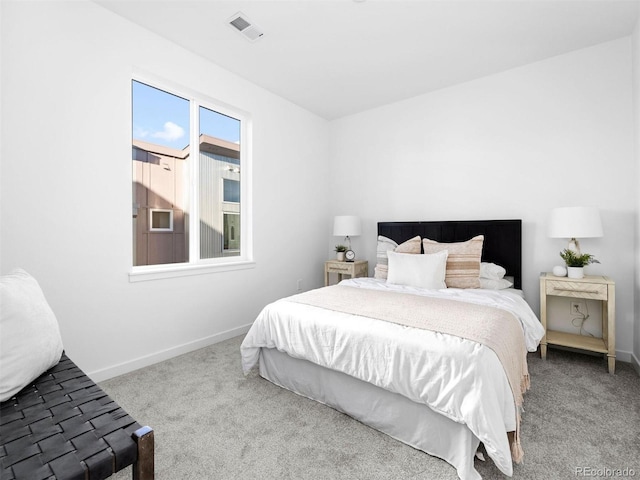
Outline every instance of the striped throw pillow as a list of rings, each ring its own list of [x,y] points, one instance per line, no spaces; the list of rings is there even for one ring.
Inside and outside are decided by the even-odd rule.
[[[421,241],[424,249],[424,253],[429,254],[436,253],[445,250],[449,251],[447,260],[445,282],[448,288],[480,288],[480,267],[484,236],[478,235],[465,242],[445,243],[440,243],[426,238]]]

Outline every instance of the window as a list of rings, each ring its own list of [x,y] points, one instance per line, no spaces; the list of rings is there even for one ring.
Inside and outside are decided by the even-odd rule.
[[[179,269],[183,271],[185,267],[217,266],[251,262],[251,246],[246,235],[248,222],[249,204],[247,191],[249,159],[245,151],[247,140],[247,122],[245,114],[229,110],[202,96],[170,87],[161,87],[155,82],[132,80],[133,253],[133,275],[151,271]]]
[[[150,231],[173,231],[173,210],[149,209],[150,215]]]
[[[223,193],[224,191],[223,200],[225,202],[240,203],[240,181],[223,178]]]

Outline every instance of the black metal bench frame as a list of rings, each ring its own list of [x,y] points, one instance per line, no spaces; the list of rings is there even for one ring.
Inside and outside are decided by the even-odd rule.
[[[154,434],[151,428],[141,426],[131,417],[63,353],[60,362],[35,380],[12,398],[0,404],[0,479],[6,480],[103,480],[131,464],[133,480],[152,480],[154,476]]]

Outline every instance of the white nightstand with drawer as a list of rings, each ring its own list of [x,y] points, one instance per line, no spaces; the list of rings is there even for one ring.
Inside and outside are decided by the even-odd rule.
[[[557,277],[550,273],[542,273],[540,279],[540,319],[545,331],[545,335],[540,342],[542,359],[546,359],[547,345],[557,345],[590,351],[606,354],[608,359],[608,365],[609,373],[614,374],[615,368],[615,282],[606,276],[586,276],[580,280],[566,277]],[[602,330],[603,338],[599,338],[556,331],[547,329],[547,296],[557,296],[574,298],[598,300],[602,301]]]

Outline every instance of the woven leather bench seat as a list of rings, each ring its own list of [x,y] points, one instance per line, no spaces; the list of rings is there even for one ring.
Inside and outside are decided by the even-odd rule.
[[[131,417],[64,354],[59,363],[22,390],[14,397],[0,404],[0,479],[8,480],[101,480],[128,466],[133,465],[133,479],[138,480],[148,480],[154,478],[153,431],[148,427],[142,427]]]

